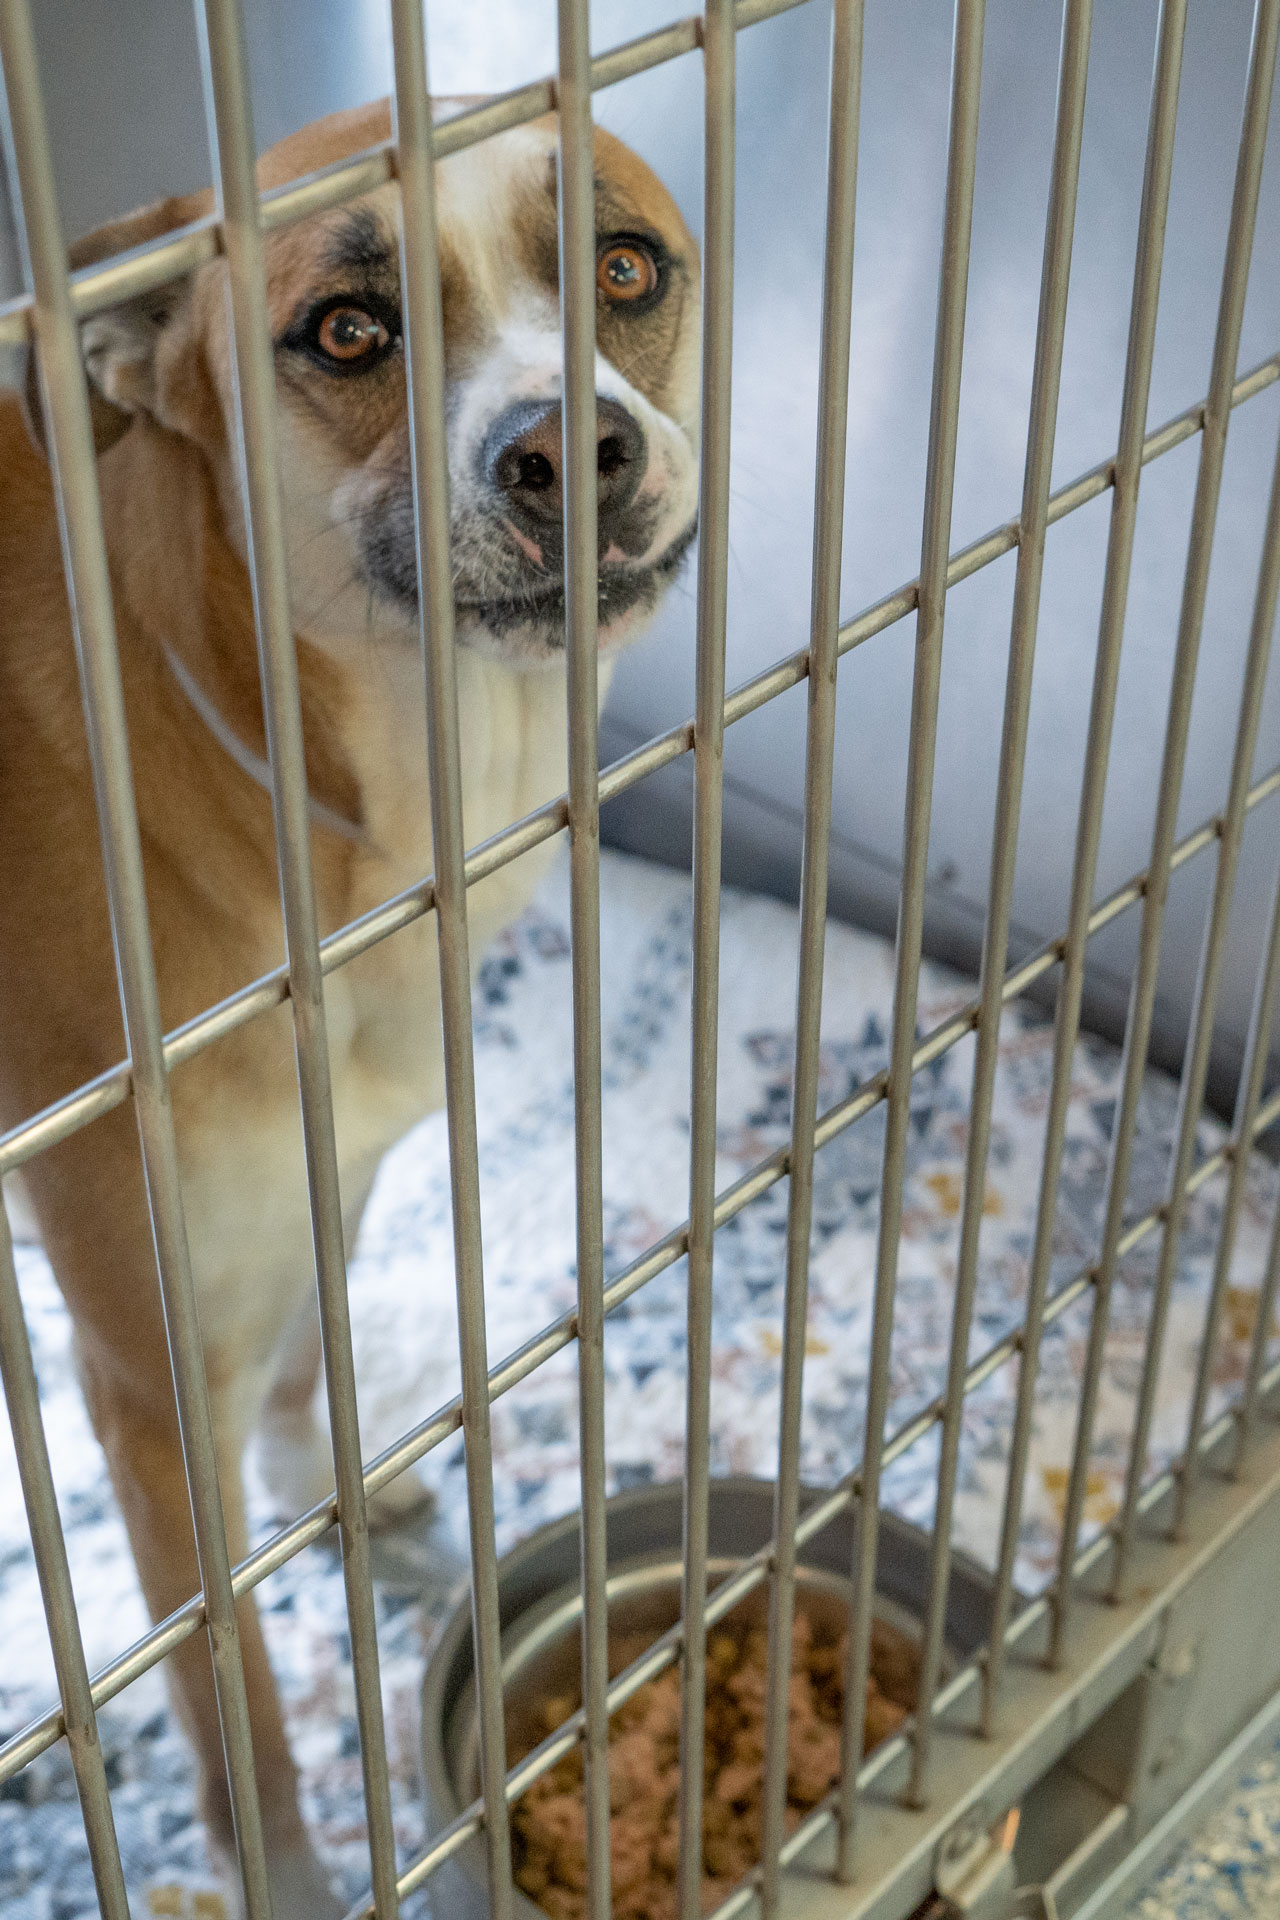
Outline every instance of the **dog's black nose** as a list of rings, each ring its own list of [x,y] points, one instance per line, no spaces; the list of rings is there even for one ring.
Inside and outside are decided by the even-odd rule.
[[[496,420],[485,441],[485,463],[491,484],[505,499],[506,507],[516,525],[539,541],[561,524],[563,513],[562,464],[562,419],[560,402],[519,403]],[[634,500],[644,474],[647,453],[643,431],[628,411],[613,400],[597,399],[597,513],[602,549]]]

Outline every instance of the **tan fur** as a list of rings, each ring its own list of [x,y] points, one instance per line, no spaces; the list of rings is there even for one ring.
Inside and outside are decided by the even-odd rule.
[[[251,605],[231,453],[232,407],[222,269],[217,263],[159,301],[155,354],[133,359],[128,326],[107,315],[85,328],[104,444],[99,469],[163,1020],[169,1031],[282,961],[283,946],[269,796],[222,749],[179,688],[163,651],[173,649],[248,749],[265,752]],[[12,400],[0,406],[0,1126],[12,1126],[124,1057],[124,1045],[72,637],[48,470]],[[423,681],[412,622],[352,583],[326,490],[385,472],[405,439],[403,375],[308,387],[306,369],[280,378],[282,437],[309,782],[315,800],[364,825],[365,844],[312,831],[321,933],[346,923],[431,870]],[[313,1282],[289,1010],[284,1007],[204,1051],[173,1074],[173,1108],[233,1559],[245,1552],[240,1456],[260,1419],[301,1502],[333,1484],[309,1416],[315,1364]],[[155,1618],[183,1603],[198,1584],[134,1119],[128,1103],[27,1165],[23,1179],[74,1321],[79,1369]],[[425,919],[329,977],[327,1003],[345,1214],[352,1239],[380,1156],[442,1095],[433,922]],[[448,357],[454,375],[477,360],[510,300],[555,301],[500,272],[514,247],[484,220],[539,220],[554,237],[554,199],[529,171],[551,165],[555,128],[544,124],[445,163],[439,170]],[[565,753],[563,664],[530,666],[462,645],[458,657],[466,837],[472,845],[564,789]],[[677,211],[646,168],[602,134],[597,163],[613,195],[667,238],[682,260],[681,308],[630,374],[640,399],[693,438],[697,259]],[[253,1606],[241,1620],[277,1920],[336,1911],[301,1829],[287,1744]],[[177,1702],[200,1757],[202,1802],[216,1856],[230,1857],[231,1829],[207,1650],[196,1638],[173,1661]],[[387,137],[386,105],[335,116],[283,142],[261,162],[262,185],[277,185]],[[331,215],[269,240],[272,325],[284,329],[335,229]],[[549,857],[546,849],[505,868],[470,892],[472,954],[519,910]],[[91,238],[78,257],[99,258],[198,215],[200,198],[167,204]],[[396,190],[369,196],[381,219],[397,218]]]

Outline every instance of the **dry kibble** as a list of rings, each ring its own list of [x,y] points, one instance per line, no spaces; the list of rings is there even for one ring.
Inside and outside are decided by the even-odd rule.
[[[610,1722],[610,1785],[614,1920],[677,1920],[680,1680],[671,1667],[634,1693]],[[718,1906],[758,1861],[762,1834],[767,1630],[761,1626],[734,1626],[732,1619],[708,1636],[702,1911]],[[581,1751],[577,1748],[531,1788],[513,1810],[518,1885],[552,1920],[586,1920],[586,1825]],[[845,1643],[818,1640],[808,1615],[796,1612],[788,1702],[787,1833],[791,1832],[838,1780]],[[917,1648],[905,1634],[877,1619],[873,1627],[865,1727],[867,1751],[900,1727],[914,1700],[918,1662]],[[645,1635],[618,1635],[611,1645],[610,1672],[614,1677],[647,1650]],[[578,1699],[561,1696],[548,1700],[538,1718],[548,1733],[570,1716]]]

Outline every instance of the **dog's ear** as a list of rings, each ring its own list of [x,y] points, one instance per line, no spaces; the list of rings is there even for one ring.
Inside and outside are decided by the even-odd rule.
[[[164,334],[190,307],[190,277],[142,294],[91,317],[82,324],[81,339],[87,369],[95,450],[99,455],[121,438],[139,413],[157,411],[157,357]],[[73,244],[68,255],[73,271],[143,245],[209,214],[213,197],[206,191],[167,199],[101,227]],[[22,404],[29,433],[42,452],[47,448],[36,352],[29,348]]]

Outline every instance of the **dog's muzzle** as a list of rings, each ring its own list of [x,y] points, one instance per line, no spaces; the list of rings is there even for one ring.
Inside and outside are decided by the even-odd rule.
[[[480,455],[484,481],[498,500],[522,553],[534,566],[547,571],[561,563],[563,539],[563,422],[560,401],[517,403],[497,418],[486,436]],[[637,499],[649,454],[643,432],[631,414],[614,400],[599,398],[596,407],[596,488],[598,544],[601,558],[610,553],[633,556],[643,553],[651,534],[653,515],[638,508]]]
[[[563,648],[565,631],[563,414],[558,397],[512,402],[491,419],[455,473],[451,534],[454,590],[459,640],[527,658],[549,658]],[[664,538],[663,520],[671,506],[666,484],[648,479],[652,452],[645,428],[630,410],[613,398],[597,396],[595,445],[599,626],[603,640],[652,611],[692,541],[696,525],[678,526]],[[360,542],[363,573],[375,592],[405,609],[416,608],[417,590],[412,494],[406,462],[404,475],[387,476],[379,503],[364,517]]]

